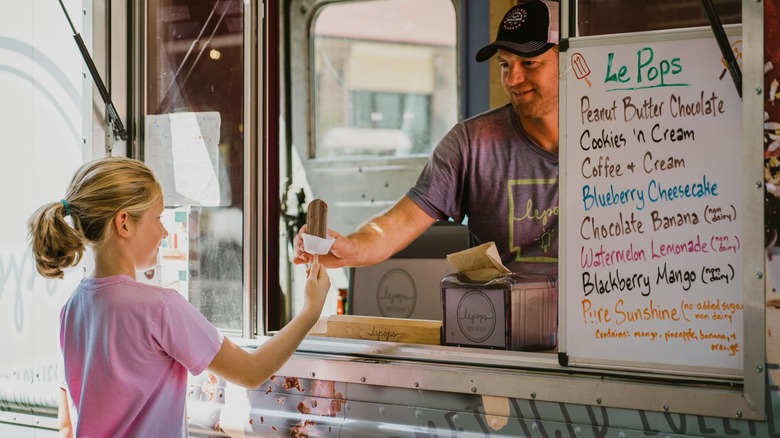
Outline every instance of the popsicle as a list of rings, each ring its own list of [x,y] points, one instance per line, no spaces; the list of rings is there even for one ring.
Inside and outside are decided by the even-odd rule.
[[[584,79],[589,88],[593,86],[587,77],[591,72],[583,56],[579,53],[574,53],[571,58],[571,64],[574,71],[577,79]]]
[[[321,199],[313,199],[308,206],[307,216],[308,234],[310,234],[324,239],[327,238],[327,232],[328,226],[327,222],[328,206],[326,202]]]
[[[316,262],[318,255],[327,254],[335,239],[327,237],[328,223],[327,219],[328,211],[328,206],[326,202],[321,199],[314,199],[309,203],[307,214],[307,222],[308,232],[303,234],[304,248],[309,254],[313,254]]]

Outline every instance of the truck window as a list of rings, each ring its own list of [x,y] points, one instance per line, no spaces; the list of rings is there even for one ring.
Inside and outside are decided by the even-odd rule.
[[[241,0],[222,0],[214,2],[191,2],[180,0],[151,0],[146,3],[147,11],[146,25],[145,118],[142,157],[156,172],[164,187],[167,212],[165,217],[170,236],[163,244],[160,265],[154,273],[149,273],[147,280],[159,285],[178,289],[211,321],[226,333],[241,333],[243,311],[244,157],[244,9]]]
[[[709,26],[709,22],[701,1],[697,0],[665,0],[649,2],[632,2],[621,0],[579,0],[577,4],[577,30],[580,36],[600,35],[704,26]],[[734,24],[742,22],[742,13],[741,0],[715,0],[713,3],[722,24]]]
[[[343,156],[399,156],[428,153],[457,119],[457,76],[455,42],[455,13],[450,0],[419,2],[405,0],[384,0],[333,4],[322,7],[313,24],[313,73],[315,158]]]
[[[312,198],[323,198],[330,206],[328,227],[347,234],[365,220],[394,204],[413,185],[434,147],[459,118],[457,35],[455,7],[451,0],[416,1],[412,0],[370,0],[355,2],[315,2],[311,5],[293,5],[290,9],[290,29],[309,29],[305,33],[292,30],[288,56],[291,64],[291,142],[287,158],[291,170],[282,175],[283,203],[287,210],[287,234],[291,240],[297,231],[294,220]],[[284,298],[292,314],[302,306],[305,272],[300,265],[290,270],[287,256],[280,259]],[[347,269],[331,270],[333,289],[348,289]],[[325,311],[326,315],[336,313],[338,293],[334,290]]]
[[[300,158],[300,173],[292,179],[306,195],[305,199],[322,198],[329,202],[334,217],[328,217],[331,227],[346,234],[374,214],[392,205],[418,177],[411,166],[404,167],[411,175],[405,180],[389,172],[381,175],[372,173],[379,168],[400,170],[402,160],[416,155],[400,154],[397,144],[370,151],[358,148],[370,143],[358,140],[358,147],[348,144],[346,138],[355,139],[357,135],[345,135],[342,142],[329,142],[335,129],[352,129],[354,134],[365,129],[400,129],[398,124],[386,124],[390,113],[399,120],[398,113],[381,106],[388,91],[379,85],[356,81],[372,77],[386,77],[386,71],[375,67],[373,56],[383,52],[375,41],[358,41],[358,35],[348,30],[354,23],[371,20],[371,8],[340,25],[325,26],[337,14],[361,3],[324,1],[304,2],[293,1],[289,29],[296,29],[298,25],[309,26],[308,31],[298,32],[291,30],[290,62],[291,66],[291,151]],[[563,58],[575,44],[583,50],[601,40],[610,40],[605,44],[656,44],[676,50],[675,43],[661,44],[684,36],[687,44],[694,45],[693,40],[710,38],[711,32],[706,12],[699,2],[641,4],[625,1],[591,1],[571,3],[577,15],[567,15],[575,21],[563,24],[563,38],[570,38],[569,47],[560,51]],[[558,342],[558,349],[539,352],[492,352],[468,347],[397,347],[379,342],[356,353],[428,360],[432,351],[451,362],[494,365],[499,362],[525,368],[532,361],[541,371],[554,373],[562,367],[616,375],[626,371],[606,362],[597,348],[595,358],[566,349],[578,340],[570,336],[566,343]],[[668,366],[665,362],[648,368],[650,373],[665,378],[678,374],[697,382],[708,380],[715,385],[757,387],[762,383],[746,372],[740,361],[725,374],[718,368],[703,370],[682,361]],[[741,4],[732,1],[715,4],[722,24],[739,24],[742,20]],[[742,416],[749,408],[737,392],[724,392],[722,400],[726,411]],[[566,74],[563,69],[561,79],[564,85],[571,84],[581,76],[586,87],[589,69]],[[471,62],[474,54],[459,40],[457,46],[457,60],[461,63]],[[397,192],[374,197],[372,182],[386,185]],[[508,5],[489,4],[490,16],[502,16]],[[340,33],[340,53],[325,49],[336,46],[334,26]],[[735,102],[730,111],[735,120],[740,120],[741,108]],[[409,84],[399,85],[393,92],[409,95]],[[745,349],[758,349],[754,338],[744,340]],[[339,284],[338,272],[331,272],[337,288],[346,287],[346,283]],[[359,65],[349,65],[347,55],[362,60]],[[360,2],[379,8],[385,1]],[[306,82],[308,90],[302,92],[297,88],[301,81]],[[294,284],[302,289],[302,276],[294,278]],[[737,26],[730,26],[729,30],[735,37],[740,31]],[[718,72],[720,56],[716,53],[707,60],[715,59]],[[610,59],[607,54],[594,55],[602,62]],[[568,332],[569,326],[563,326],[560,332],[561,339]],[[457,24],[469,22],[469,18],[458,16]],[[399,108],[402,97],[396,96],[394,108]],[[385,80],[381,85],[394,84],[394,77]],[[357,206],[370,207],[375,211],[357,210]],[[735,91],[725,83],[723,93]],[[750,252],[748,259],[752,262],[757,253]],[[458,78],[458,82],[467,83],[468,78]],[[630,336],[644,336],[639,330]],[[393,65],[392,70],[396,74],[400,67]],[[761,392],[747,391],[751,397]],[[751,284],[750,294],[758,289]],[[622,357],[615,357],[612,362],[620,362]],[[675,398],[685,391],[676,391]],[[577,29],[572,36],[569,29]],[[384,141],[391,135],[382,135]]]

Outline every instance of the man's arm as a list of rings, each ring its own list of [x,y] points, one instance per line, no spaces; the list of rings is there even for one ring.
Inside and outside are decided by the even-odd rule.
[[[408,196],[404,196],[395,205],[385,212],[374,217],[363,224],[355,231],[347,236],[343,236],[332,230],[328,230],[328,236],[336,238],[328,255],[319,255],[319,262],[329,268],[348,266],[356,267],[373,265],[382,262],[407,246],[433,224],[435,219],[428,215],[413,201]],[[304,251],[301,233],[305,233],[307,229],[305,225],[295,238],[295,249],[296,257],[294,262],[298,264],[311,262],[312,256]]]

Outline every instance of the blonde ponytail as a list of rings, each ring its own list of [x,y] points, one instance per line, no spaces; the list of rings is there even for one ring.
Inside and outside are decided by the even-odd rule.
[[[63,270],[79,263],[87,245],[100,246],[111,236],[111,220],[120,211],[126,211],[133,220],[139,220],[141,215],[162,197],[162,190],[150,169],[143,162],[123,157],[107,157],[84,164],[75,174],[63,201],[45,204],[32,215],[28,223],[31,245],[38,272],[48,278],[63,278]],[[66,215],[71,217],[72,227],[66,219]]]
[[[63,278],[63,269],[76,265],[81,259],[85,248],[81,237],[78,233],[65,219],[65,207],[61,202],[45,204],[35,212],[28,224],[31,238],[31,246],[33,251],[38,272],[46,278]]]

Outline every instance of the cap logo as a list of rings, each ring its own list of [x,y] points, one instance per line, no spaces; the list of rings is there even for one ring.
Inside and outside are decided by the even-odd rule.
[[[518,28],[522,26],[525,22],[528,14],[526,9],[517,9],[506,16],[503,23],[503,27],[508,30],[513,30]]]

